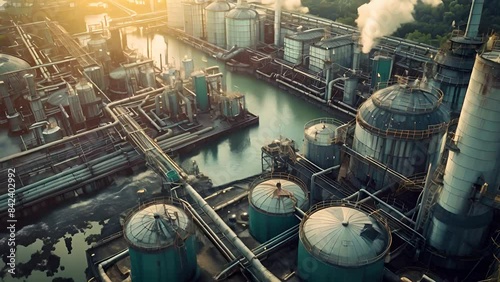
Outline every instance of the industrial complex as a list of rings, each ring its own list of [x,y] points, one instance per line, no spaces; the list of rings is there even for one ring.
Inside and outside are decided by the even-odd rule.
[[[87,281],[367,281],[500,281],[499,215],[500,199],[500,39],[482,36],[478,31],[484,0],[472,0],[466,31],[454,31],[448,41],[439,48],[390,36],[382,37],[369,53],[362,53],[359,29],[315,16],[284,10],[279,0],[273,5],[221,0],[103,1],[114,12],[107,22],[73,34],[63,27],[64,23],[49,19],[73,7],[70,1],[58,1],[48,8],[36,1],[10,0],[2,14],[0,45],[0,132],[4,148],[0,156],[0,217],[3,223],[15,216],[18,220],[45,212],[80,195],[94,195],[107,188],[119,173],[134,173],[141,168],[152,169],[161,181],[161,193],[151,194],[138,190],[138,206],[121,211],[122,227],[86,249]],[[196,67],[192,58],[184,57],[177,67],[160,58],[160,64],[127,48],[127,29],[139,27],[144,34],[161,34],[190,45],[224,64],[225,70],[257,78],[334,115],[311,120],[296,130],[303,133],[303,147],[287,136],[275,136],[274,140],[259,140],[262,173],[214,187],[194,162],[189,170],[179,165],[178,156],[246,127],[259,126],[268,122],[251,112],[243,89],[229,92],[220,66]],[[7,189],[15,179],[15,193]]]

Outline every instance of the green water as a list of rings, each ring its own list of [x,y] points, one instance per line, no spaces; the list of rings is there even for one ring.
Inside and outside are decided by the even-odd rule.
[[[229,134],[194,151],[187,155],[181,156],[181,162],[186,167],[188,162],[195,160],[198,164],[201,172],[210,177],[215,185],[226,183],[233,180],[243,178],[261,172],[261,147],[282,136],[293,139],[300,148],[302,148],[303,138],[303,128],[305,123],[312,119],[331,115],[296,97],[265,82],[248,75],[226,72],[224,64],[189,46],[173,38],[168,37],[168,63],[173,64],[177,67],[181,67],[181,59],[187,57],[193,59],[196,70],[215,65],[219,66],[222,73],[224,73],[225,84],[228,92],[237,91],[245,94],[246,104],[249,111],[259,116],[260,122],[258,126],[248,128]],[[163,36],[158,35],[150,36],[150,52],[157,65],[160,65],[160,53],[164,66],[167,47]],[[146,56],[147,42],[137,31],[128,34],[128,46],[142,51]]]

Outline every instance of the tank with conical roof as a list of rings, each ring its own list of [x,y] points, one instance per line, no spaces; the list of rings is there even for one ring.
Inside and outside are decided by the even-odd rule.
[[[344,281],[359,282],[364,281],[369,282],[382,281],[384,270],[384,259],[390,248],[392,240],[391,234],[386,224],[369,213],[361,210],[357,207],[344,203],[321,203],[312,207],[306,214],[300,224],[297,269],[299,277],[304,281],[320,282],[325,281]]]
[[[182,0],[184,16],[184,31],[188,34],[197,38],[205,38],[206,34],[205,25],[206,20],[205,7],[209,4],[209,0]]]
[[[208,42],[224,48],[226,47],[226,36],[225,17],[228,12],[231,8],[231,5],[225,0],[216,0],[210,4],[205,8],[206,14],[206,34]]]
[[[192,281],[196,279],[198,269],[196,260],[195,241],[195,228],[191,218],[182,203],[173,199],[157,199],[142,204],[130,213],[124,224],[124,236],[129,246],[129,252],[131,264],[131,277],[133,282],[150,281],[168,281],[177,282]]]
[[[295,216],[295,208],[297,207],[303,210],[307,208],[308,204],[306,186],[300,179],[286,174],[272,174],[270,175],[265,175],[255,180],[251,185],[251,190],[249,196],[249,214],[250,220],[249,224],[250,232],[255,239],[260,242],[264,242],[269,240],[299,223],[298,219]]]
[[[340,164],[340,148],[335,144],[336,130],[342,123],[339,121],[332,118],[320,118],[312,120],[305,124],[304,129],[304,153],[305,157],[317,165],[325,169],[336,165]]]
[[[387,167],[405,176],[413,176],[427,171],[429,164],[436,165],[443,147],[443,143],[449,119],[449,114],[446,108],[442,106],[442,93],[436,89],[423,89],[418,85],[405,83],[391,86],[377,91],[360,107],[356,116],[356,125],[353,143],[353,149],[360,154],[373,159],[387,165]],[[380,188],[389,184],[387,172],[383,169],[371,167],[358,158],[352,157],[350,164],[350,170],[354,176],[365,184]]]
[[[169,27],[174,28],[183,28],[184,26],[184,20],[183,5],[181,1],[177,0],[166,0],[167,12],[167,23]]]
[[[230,48],[234,46],[255,48],[259,37],[258,32],[258,20],[259,16],[256,10],[252,9],[247,3],[244,2],[239,4],[233,9],[228,12],[226,16],[226,38],[227,48]]]
[[[21,92],[25,89],[27,85],[23,76],[29,72],[23,70],[31,67],[29,63],[20,58],[6,54],[0,54],[0,80],[2,80],[15,91],[12,92],[14,96],[13,98],[17,98]],[[21,71],[14,74],[7,74],[16,71]]]

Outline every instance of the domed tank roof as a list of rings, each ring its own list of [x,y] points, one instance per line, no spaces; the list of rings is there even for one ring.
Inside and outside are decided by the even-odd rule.
[[[335,137],[335,132],[338,127],[340,123],[333,119],[329,118],[321,118],[319,119],[312,120],[305,124],[304,128],[304,134],[305,138],[318,144],[326,145],[330,145]]]
[[[395,131],[405,130],[420,131],[436,128],[443,130],[447,127],[441,125],[448,123],[450,118],[448,111],[442,104],[442,94],[437,90],[426,90],[418,87],[414,87],[407,85],[401,85],[397,84],[377,91],[358,109],[357,119],[358,123],[363,127],[373,131],[384,131],[388,130]]]
[[[6,54],[0,54],[0,76],[5,73],[9,73],[8,72],[21,70],[32,67],[30,65],[30,64],[22,59]]]
[[[249,196],[250,204],[257,209],[267,213],[276,214],[282,214],[293,213],[295,210],[295,206],[300,207],[307,203],[307,196],[303,187],[294,181],[286,180],[287,179],[272,178],[264,181],[256,185],[251,191]]]
[[[372,217],[361,211],[350,207],[340,206],[330,206],[313,212],[305,217],[301,224],[300,239],[312,255],[330,264],[342,266],[361,266],[376,260],[389,250],[390,232]]]
[[[235,7],[235,8],[231,10],[227,13],[226,18],[241,20],[244,20],[255,19],[258,17],[258,13],[253,9],[251,9],[248,5],[244,4],[242,4]]]
[[[121,67],[118,67],[110,72],[110,74],[109,74],[111,79],[116,79],[116,80],[125,78],[126,76],[126,72],[125,68]]]
[[[167,203],[159,202],[152,202],[129,216],[125,222],[124,227],[124,234],[131,247],[144,250],[159,250],[170,246],[178,242],[179,239],[184,240],[193,232],[193,226],[192,222],[182,208]]]
[[[51,94],[47,100],[48,103],[53,106],[57,106],[61,105],[63,106],[67,106],[69,105],[68,92],[66,88],[58,90]]]
[[[213,2],[206,7],[205,10],[217,12],[225,12],[230,10],[231,8],[230,4],[225,0],[217,0]]]

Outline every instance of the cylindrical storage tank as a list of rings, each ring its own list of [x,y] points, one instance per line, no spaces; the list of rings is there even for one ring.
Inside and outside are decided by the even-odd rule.
[[[357,77],[351,77],[344,81],[344,87],[343,102],[353,107],[356,101],[356,92],[358,84],[358,80]]]
[[[50,126],[46,128],[42,131],[43,138],[46,144],[52,142],[59,140],[63,138],[63,133],[60,127],[58,126]]]
[[[391,169],[407,177],[426,172],[430,163],[435,168],[441,152],[441,145],[444,140],[449,118],[448,110],[442,106],[442,94],[438,89],[426,90],[408,85],[401,85],[397,84],[380,90],[375,93],[359,108],[356,118],[356,125],[353,143],[353,149],[363,156],[370,157],[386,165]],[[368,186],[379,188],[389,184],[389,176],[384,169],[377,169],[368,165],[356,157],[351,157],[350,170],[356,178]]]
[[[230,4],[225,0],[216,0],[210,4],[205,8],[206,14],[206,35],[208,43],[214,44],[225,49],[226,45],[226,30],[225,17],[227,13],[231,8]]]
[[[393,59],[390,57],[382,56],[378,55],[373,58],[372,70],[371,81],[371,89],[381,89],[386,87],[391,76],[393,65]]]
[[[0,54],[0,80],[4,81],[8,86],[14,90],[12,93],[11,99],[15,99],[19,97],[20,93],[26,89],[27,85],[24,76],[29,71],[21,71],[31,67],[30,64],[22,59],[10,55],[4,54]],[[14,71],[20,71],[15,74],[5,75],[3,74],[12,72]],[[4,103],[1,99],[0,103]]]
[[[231,48],[235,46],[242,48],[246,47],[253,48],[257,47],[258,35],[258,14],[255,10],[250,8],[247,4],[240,4],[235,8],[229,11],[226,16],[226,37],[227,49]]]
[[[79,124],[83,123],[86,120],[82,109],[79,97],[79,95],[74,92],[74,91],[69,84],[68,87],[70,88],[66,91],[68,91],[68,99],[71,116],[74,123]]]
[[[170,111],[170,116],[172,117],[176,117],[179,113],[178,114],[179,108],[179,106],[177,94],[175,91],[172,91],[168,93],[168,107]]]
[[[498,195],[498,189],[500,183],[500,68],[499,51],[493,51],[477,55],[473,69],[455,134],[452,143],[458,149],[450,150],[444,171],[443,184],[439,192],[437,203],[432,208],[432,217],[429,225],[427,237],[428,243],[447,258],[451,258],[444,262],[436,260],[438,264],[450,268],[458,268],[462,266],[459,259],[450,259],[456,257],[481,257],[489,232],[494,213],[491,207],[484,205],[487,201],[491,203]]]
[[[65,107],[69,105],[68,94],[67,89],[60,89],[50,94],[47,100],[47,103],[52,106],[55,107],[59,107],[59,105],[61,105]]]
[[[272,174],[270,175],[265,175],[255,180],[251,185],[251,189],[249,195],[249,228],[252,235],[257,241],[262,243],[271,239],[298,224],[299,220],[295,216],[295,206],[306,211],[308,204],[306,186],[301,180],[290,175],[282,174]]]
[[[12,132],[18,132],[22,131],[23,127],[23,124],[21,115],[17,112],[13,113],[15,114],[9,115],[7,113],[7,118],[9,126],[9,130]]]
[[[205,24],[206,20],[205,15],[205,8],[208,4],[208,0],[182,0],[184,16],[184,31],[188,34],[194,37],[199,38],[205,38]]]
[[[101,110],[99,106],[98,100],[95,94],[94,89],[92,84],[85,79],[81,79],[75,86],[76,92],[80,100],[80,103],[84,111],[84,115],[88,118],[95,118],[101,114]]]
[[[189,79],[194,70],[194,62],[192,59],[185,57],[182,61],[182,62],[184,69],[184,77],[185,79]]]
[[[199,71],[201,72],[196,72],[192,74],[193,83],[196,96],[196,101],[198,109],[203,112],[209,110],[208,90],[207,87],[206,76],[203,72]]]
[[[125,96],[129,95],[129,87],[127,83],[127,77],[126,70],[122,67],[120,67],[110,72],[109,79],[109,91],[113,94],[117,96]]]
[[[305,124],[304,129],[304,153],[305,157],[317,165],[325,169],[340,164],[340,150],[339,146],[335,144],[335,137],[336,128],[343,124],[341,122],[332,118],[321,118],[312,120]]]
[[[196,258],[195,239],[195,228],[191,218],[184,205],[172,199],[157,199],[141,205],[130,213],[124,224],[124,236],[129,246],[129,251],[131,267],[131,278],[133,282],[165,281],[180,282],[195,280],[198,270]]]
[[[151,88],[156,88],[156,81],[155,74],[154,70],[152,66],[149,65],[142,68],[139,73],[140,83],[140,85],[144,88],[153,87]]]
[[[371,213],[365,212],[346,203],[321,203],[314,206],[306,214],[300,223],[298,253],[298,265],[297,272],[302,281],[320,282],[325,281],[375,282],[383,280],[384,266],[384,259],[390,248],[392,238],[388,226],[379,219],[374,217]]]
[[[84,72],[88,77],[100,90],[104,91],[105,89],[104,77],[104,73],[103,69],[99,66],[91,66],[84,69]]]
[[[96,55],[103,53],[107,53],[107,43],[106,38],[103,37],[99,34],[95,33],[91,35],[91,39],[87,42],[87,47],[90,53],[94,53]]]
[[[168,0],[166,1],[167,7],[167,23],[170,28],[184,28],[184,20],[183,5],[181,1],[177,0]]]

